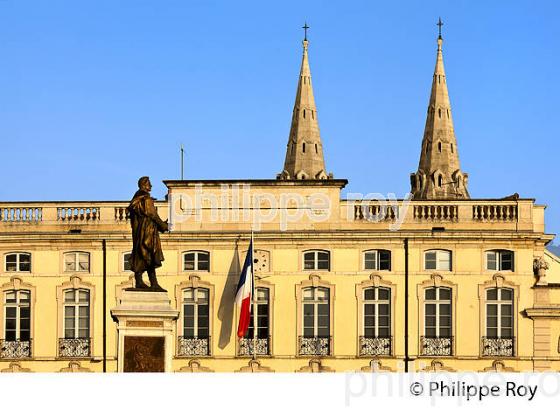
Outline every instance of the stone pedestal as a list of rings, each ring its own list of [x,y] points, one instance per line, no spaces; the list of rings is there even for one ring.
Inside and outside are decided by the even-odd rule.
[[[117,322],[118,336],[118,372],[167,372],[172,371],[172,359],[174,355],[174,335],[175,323],[180,313],[176,310],[172,309],[170,300],[166,292],[152,292],[129,290],[124,290],[116,308],[111,310],[112,319]]]

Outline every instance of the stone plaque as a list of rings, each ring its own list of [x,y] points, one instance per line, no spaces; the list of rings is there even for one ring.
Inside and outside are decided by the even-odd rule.
[[[124,336],[124,372],[165,372],[165,337],[131,336]]]

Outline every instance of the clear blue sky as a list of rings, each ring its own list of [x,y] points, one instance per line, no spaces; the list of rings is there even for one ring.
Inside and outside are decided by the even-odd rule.
[[[470,193],[475,198],[498,198],[517,192],[547,206],[547,231],[560,233],[559,154],[558,116],[560,97],[560,7],[556,1],[349,1],[343,2],[291,1],[276,2],[136,0],[56,1],[0,0],[0,150],[1,200],[87,200],[130,199],[139,175],[150,175],[158,198],[166,192],[161,180],[179,178],[179,143],[185,143],[187,179],[272,178],[282,169],[300,61],[303,21],[310,23],[310,60],[328,171],[351,181],[346,192],[394,192],[401,198],[409,189],[409,172],[416,171],[435,57],[438,15],[444,20],[444,56],[462,167],[470,176]]]

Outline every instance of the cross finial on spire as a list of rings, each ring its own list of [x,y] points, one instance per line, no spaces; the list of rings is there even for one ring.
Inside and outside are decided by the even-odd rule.
[[[441,17],[439,17],[437,25],[438,27],[439,33],[439,37],[437,38],[441,39],[442,38],[441,31],[442,27],[444,23],[442,22]]]
[[[307,41],[307,31],[310,27],[308,26],[306,22],[305,23],[303,27],[302,27],[304,30],[304,41]]]

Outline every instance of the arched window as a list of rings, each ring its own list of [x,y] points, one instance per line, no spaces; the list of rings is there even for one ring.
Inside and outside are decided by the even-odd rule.
[[[31,272],[31,254],[24,252],[13,252],[5,255],[5,272]]]
[[[28,349],[31,336],[31,292],[27,290],[9,290],[4,292],[4,342],[25,342]]]
[[[306,145],[304,142],[302,145],[302,150],[304,154],[306,150]]]
[[[299,351],[299,355],[330,355],[330,289],[325,287],[308,287],[302,289],[302,304],[303,322],[302,337],[300,338]]]
[[[183,271],[209,271],[209,253],[205,251],[188,251],[183,254]]]
[[[452,143],[451,142],[450,149],[451,147],[451,152],[454,153],[454,147]]]
[[[384,270],[391,271],[391,252],[388,250],[369,250],[364,252],[364,270]]]
[[[486,290],[486,335],[483,339],[483,356],[514,356],[514,327],[513,306],[514,293],[513,289],[507,288],[490,288]]]
[[[256,314],[257,318],[256,323],[256,340],[254,340],[255,325],[253,308],[251,310],[249,327],[247,333],[244,338],[240,339],[239,346],[239,355],[246,356],[252,356],[253,354],[254,347],[256,347],[256,354],[259,355],[266,355],[270,354],[269,348],[270,326],[270,289],[263,287],[256,287]]]
[[[442,175],[438,175],[438,187],[442,187],[443,183],[443,179]]]
[[[424,335],[422,339],[422,354],[430,356],[444,356],[452,354],[452,289],[447,287],[429,287],[424,289]]]
[[[203,288],[191,288],[183,289],[182,313],[183,321],[182,331],[183,336],[179,338],[179,343],[178,356],[208,356],[210,353],[210,331],[209,326],[210,320],[209,289]]]
[[[391,339],[391,289],[382,287],[370,287],[364,289],[363,312],[364,317],[363,324],[362,335],[367,339],[385,339],[383,345],[390,348]],[[382,349],[382,351],[376,354],[391,354],[390,350]]]
[[[67,272],[90,272],[90,254],[86,252],[68,252],[64,254],[64,270]]]
[[[451,251],[445,250],[430,250],[425,252],[424,257],[424,266],[425,270],[434,270],[451,271],[452,264],[451,263]]]
[[[63,338],[59,340],[59,350],[58,355],[62,358],[91,357],[91,341],[90,337],[91,333],[90,324],[90,291],[87,289],[68,289],[63,292],[63,319],[62,326]]]
[[[303,253],[304,259],[304,263],[303,270],[330,270],[330,252],[323,250],[311,250]]]
[[[440,142],[438,142],[438,152],[441,153],[442,151],[442,143]]]
[[[494,271],[514,271],[514,252],[507,250],[492,250],[486,252],[486,269]]]
[[[306,116],[306,111],[304,108],[303,113],[303,117],[305,120]]]
[[[438,108],[438,117],[441,118],[441,110],[442,109]]]

